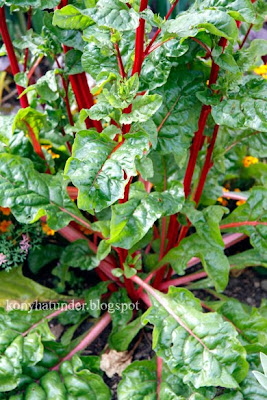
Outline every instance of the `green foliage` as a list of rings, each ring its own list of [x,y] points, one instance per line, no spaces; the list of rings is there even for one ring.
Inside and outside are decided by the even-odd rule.
[[[22,267],[0,272],[1,284],[0,306],[8,300],[27,303],[69,300],[63,292],[84,300],[90,307],[80,312],[70,310],[58,315],[58,323],[64,326],[64,333],[55,341],[47,323],[48,313],[0,312],[0,398],[13,400],[32,399],[82,399],[109,400],[111,395],[101,376],[99,357],[75,357],[61,363],[63,357],[82,351],[112,319],[112,329],[108,338],[108,347],[122,353],[134,347],[143,323],[153,325],[153,349],[164,362],[160,378],[160,360],[138,361],[127,367],[118,388],[118,399],[177,400],[266,400],[266,393],[254,376],[265,382],[257,354],[266,352],[266,303],[257,309],[222,295],[228,284],[230,268],[241,270],[250,267],[267,267],[266,138],[266,67],[261,59],[266,53],[266,40],[251,40],[250,30],[260,30],[266,14],[266,5],[263,0],[195,0],[184,12],[184,2],[169,1],[172,13],[165,18],[154,13],[145,0],[75,0],[61,3],[57,0],[0,0],[0,7],[4,6],[11,37],[10,44],[1,7],[0,29],[4,43],[0,55],[15,54],[23,69],[18,68],[12,55],[10,62],[15,84],[19,86],[19,100],[22,108],[0,118],[0,207],[11,208],[12,216],[7,219],[2,208],[0,223],[0,265],[7,270],[23,263],[25,275],[28,267],[38,281],[40,273],[51,267],[55,291],[42,286],[22,274]],[[236,254],[225,252],[225,240],[235,243],[237,233],[249,236],[251,246]],[[174,282],[182,282],[192,289],[207,289],[217,300],[200,302],[189,290],[171,287]],[[196,271],[207,279],[193,283],[195,274],[187,274],[188,262],[198,257]],[[3,71],[0,77],[0,98],[6,98],[10,77]],[[40,244],[39,219],[49,234],[59,233]],[[143,315],[137,306],[150,307],[146,292],[150,294],[151,308]],[[82,331],[85,325],[91,325],[96,317],[96,326],[89,332]],[[221,193],[224,186],[230,190],[228,199]],[[236,191],[240,190],[240,200],[230,199]],[[172,280],[172,272],[186,277]],[[106,306],[107,312],[101,316],[101,305]],[[59,362],[59,370],[53,368]]]
[[[221,316],[215,313],[202,313],[200,302],[188,290],[184,289],[171,287],[167,295],[158,293],[158,300],[151,296],[152,306],[143,316],[144,323],[150,322],[154,325],[153,336],[153,347],[158,355],[165,361],[172,372],[180,374],[183,378],[184,383],[191,383],[197,388],[205,386],[220,386],[228,388],[237,388],[239,383],[245,378],[248,370],[245,350],[237,339],[237,333],[230,323],[223,320]]]

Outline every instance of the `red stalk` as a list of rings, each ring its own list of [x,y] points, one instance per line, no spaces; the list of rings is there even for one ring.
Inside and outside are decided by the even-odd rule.
[[[123,77],[121,78],[126,78],[126,74],[125,72],[123,63],[119,47],[118,43],[114,43],[114,47],[116,51],[116,54],[119,68],[121,76]]]
[[[215,125],[212,137],[212,139],[208,148],[206,159],[201,173],[200,178],[194,198],[197,206],[199,202],[204,188],[204,187],[208,173],[211,168],[213,164],[211,160],[212,156],[219,129],[219,125]]]
[[[160,400],[160,387],[161,383],[162,371],[163,362],[162,358],[158,357],[157,358],[157,400]]]
[[[250,33],[253,26],[253,24],[251,24],[250,27],[249,27],[247,32],[243,39],[242,43],[240,44],[239,49],[242,49]]]
[[[154,36],[151,40],[145,51],[145,55],[148,55],[149,53],[149,51],[154,43],[161,32],[161,28],[159,28],[156,32]],[[172,13],[179,1],[180,0],[176,0],[172,6],[167,14],[165,19],[168,20],[170,17]]]
[[[44,155],[40,144],[37,139],[33,130],[31,126],[25,120],[23,121],[27,127],[29,134],[29,135],[31,139],[34,150],[38,156],[45,160],[45,156]]]
[[[139,21],[139,26],[136,31],[135,58],[132,74],[133,76],[136,72],[140,75],[142,65],[144,58],[144,45],[145,25],[145,20],[141,17]],[[148,6],[148,0],[141,0],[140,9],[140,13],[145,10]]]
[[[96,324],[92,327],[88,333],[76,347],[72,350],[55,366],[50,370],[58,370],[62,362],[69,360],[77,353],[80,352],[90,345],[100,334],[104,331],[111,321],[111,318],[108,312],[102,316]]]
[[[219,226],[221,230],[232,228],[236,228],[244,226],[256,226],[260,225],[267,226],[267,222],[251,221],[243,221],[241,222],[231,223]]]
[[[41,55],[41,56],[37,58],[37,59],[34,63],[29,72],[27,76],[28,80],[30,80],[30,79],[34,73],[36,69],[44,57],[44,55]]]
[[[166,291],[169,287],[170,286],[178,286],[185,285],[194,281],[207,277],[207,273],[204,271],[203,271],[196,273],[192,274],[179,278],[167,281],[162,283],[159,288],[162,291]]]
[[[8,30],[6,22],[5,11],[4,7],[0,7],[0,32],[7,51],[8,56],[10,63],[13,76],[20,72],[19,66],[18,63],[13,46]],[[25,93],[19,100],[22,108],[27,108],[29,105],[28,101],[27,96]],[[17,90],[19,95],[21,95],[24,90],[24,88],[19,85],[16,84]]]

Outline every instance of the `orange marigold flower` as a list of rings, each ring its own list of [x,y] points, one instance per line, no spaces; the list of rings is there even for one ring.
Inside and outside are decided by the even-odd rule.
[[[234,191],[235,192],[241,192],[239,188],[235,188]]]
[[[11,221],[3,220],[4,221],[0,222],[0,232],[4,233],[8,231],[8,229],[12,223]]]
[[[228,205],[228,201],[222,197],[219,197],[217,200],[218,202],[222,204],[222,206],[227,206]]]
[[[259,162],[259,159],[255,157],[251,156],[246,156],[245,158],[244,156],[243,163],[244,167],[247,168],[251,166],[249,165],[256,164]]]
[[[49,224],[43,223],[42,224],[42,229],[44,233],[48,236],[53,236],[55,233],[55,231],[51,229],[48,225]]]
[[[236,206],[240,206],[246,203],[246,200],[240,200],[236,202]]]
[[[93,231],[83,226],[80,226],[80,230],[86,235],[89,235],[93,233]]]
[[[11,212],[10,208],[8,208],[0,207],[0,210],[3,215],[8,216],[12,213]]]

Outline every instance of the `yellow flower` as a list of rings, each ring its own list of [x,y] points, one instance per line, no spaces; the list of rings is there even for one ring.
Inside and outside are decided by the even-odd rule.
[[[12,224],[11,221],[3,220],[5,221],[0,222],[0,232],[4,233],[8,231],[9,226]]]
[[[228,205],[228,201],[222,197],[219,197],[217,200],[218,202],[222,204],[222,206],[227,206]]]
[[[246,200],[240,200],[236,202],[236,206],[240,206],[246,203]]]
[[[243,160],[243,164],[245,168],[247,168],[251,165],[253,164],[257,164],[259,161],[259,159],[255,157],[249,156],[245,157]]]
[[[47,152],[51,155],[52,159],[60,158],[60,155],[59,155],[55,153],[51,150],[52,146],[53,145],[42,145],[41,147],[45,149],[46,149]]]
[[[3,215],[8,216],[12,213],[11,212],[10,208],[8,208],[0,207],[0,210]]]
[[[239,188],[235,188],[234,191],[236,192],[240,192],[240,189]]]
[[[261,65],[261,66],[254,69],[254,73],[255,73],[262,76],[265,79],[267,79],[267,65]]]
[[[48,224],[44,223],[42,223],[42,229],[44,233],[48,236],[54,236],[55,232],[55,231],[49,228]]]

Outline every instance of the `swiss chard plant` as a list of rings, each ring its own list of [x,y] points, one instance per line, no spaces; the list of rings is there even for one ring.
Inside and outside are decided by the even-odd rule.
[[[0,29],[3,45],[0,53],[7,56],[17,89],[20,106],[18,112],[0,115],[0,202],[2,213],[0,225],[7,241],[12,235],[4,213],[8,208],[19,224],[32,224],[41,219],[44,232],[52,237],[56,232],[72,244],[64,248],[53,242],[30,249],[29,266],[35,275],[48,263],[59,261],[53,272],[58,280],[57,290],[46,289],[24,277],[18,267],[0,273],[7,289],[0,297],[1,307],[7,299],[67,302],[65,310],[0,311],[0,399],[26,400],[50,399],[109,400],[112,394],[104,382],[98,356],[81,356],[82,352],[112,323],[108,344],[110,349],[125,353],[145,324],[153,330],[154,359],[133,362],[123,371],[117,392],[118,399],[176,400],[260,400],[267,399],[267,391],[257,382],[261,371],[259,353],[267,353],[267,315],[265,301],[260,308],[251,307],[222,294],[228,284],[230,272],[252,266],[267,267],[267,172],[264,158],[267,154],[267,92],[266,69],[262,59],[267,53],[267,43],[262,39],[248,40],[251,30],[261,30],[266,12],[265,0],[198,0],[186,11],[172,17],[179,0],[171,0],[168,14],[163,18],[151,11],[147,0],[14,0],[0,0]],[[75,302],[82,307],[79,313],[71,311],[70,297],[62,294],[73,279],[69,267],[96,271],[100,282],[86,290],[80,289]],[[8,22],[10,15],[26,18],[28,27],[19,38],[10,37]],[[59,342],[50,331],[48,321],[56,317],[68,327]],[[225,249],[248,237],[250,242],[239,254],[225,253]],[[209,291],[209,300],[200,301],[190,290],[203,288]],[[6,247],[0,247],[0,267],[8,269]],[[89,316],[92,327],[80,336],[76,331]],[[127,311],[113,310],[113,304],[128,304]],[[140,303],[139,311],[131,309],[131,303]],[[109,311],[101,313],[102,301]],[[31,247],[31,236],[26,234],[27,244]],[[84,302],[91,305],[90,310],[82,308]]]

